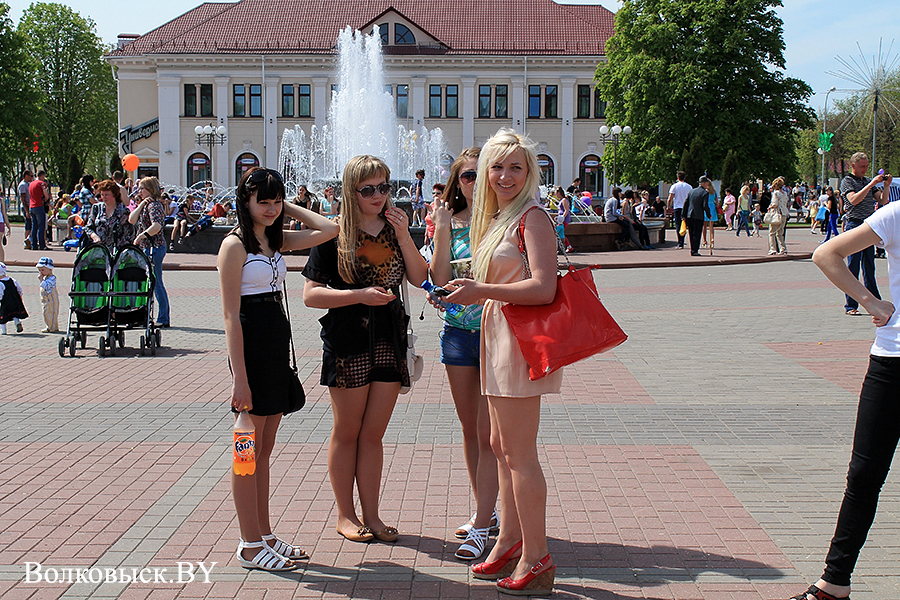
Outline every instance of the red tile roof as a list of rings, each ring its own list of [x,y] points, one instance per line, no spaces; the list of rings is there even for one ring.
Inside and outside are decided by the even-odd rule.
[[[241,0],[233,3],[205,3],[145,34],[108,56],[137,56],[146,54],[221,53],[261,54],[332,53],[340,30],[349,25],[358,29],[375,23],[386,12],[392,9],[438,40],[443,46],[386,46],[386,54],[497,54],[520,55],[603,55],[606,42],[614,31],[614,14],[600,5],[560,5],[550,0],[388,0]]]

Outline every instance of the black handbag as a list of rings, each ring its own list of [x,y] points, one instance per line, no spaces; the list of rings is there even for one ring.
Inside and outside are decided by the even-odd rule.
[[[299,377],[293,341],[292,331],[290,328],[290,316],[286,290],[286,286],[283,282],[284,309],[289,325],[290,335],[291,355],[292,359],[289,377],[289,405],[283,414],[289,414],[297,411],[303,408],[306,402],[305,392]]]

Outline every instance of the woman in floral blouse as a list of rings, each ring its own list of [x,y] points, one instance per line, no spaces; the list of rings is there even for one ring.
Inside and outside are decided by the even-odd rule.
[[[140,247],[150,259],[153,265],[155,280],[155,295],[158,305],[156,325],[165,328],[169,327],[170,321],[168,296],[164,285],[162,276],[163,272],[162,263],[167,251],[166,243],[163,234],[166,208],[160,200],[161,193],[160,184],[156,177],[145,177],[139,181],[139,193],[142,200],[130,214],[129,221],[133,224],[140,224],[135,235],[134,244]]]
[[[117,248],[131,242],[135,231],[129,220],[129,213],[122,200],[120,187],[113,180],[106,180],[98,184],[100,202],[92,206],[84,230],[84,234],[89,236],[93,242],[103,244],[114,254]]]

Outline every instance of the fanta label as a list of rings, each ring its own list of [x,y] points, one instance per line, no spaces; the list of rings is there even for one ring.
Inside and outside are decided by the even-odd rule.
[[[255,458],[255,441],[254,437],[243,433],[234,433],[234,458],[235,462],[254,462]]]

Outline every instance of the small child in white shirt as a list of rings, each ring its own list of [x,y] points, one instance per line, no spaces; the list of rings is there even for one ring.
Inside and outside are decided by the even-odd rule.
[[[59,299],[56,276],[53,273],[54,264],[51,258],[47,257],[42,257],[37,264],[37,268],[39,272],[38,278],[40,282],[41,298],[45,328],[41,330],[41,333],[49,333],[58,332]]]
[[[756,237],[760,237],[760,233],[761,227],[763,220],[763,216],[761,212],[759,203],[753,203],[753,210],[751,213],[751,220]]]
[[[28,317],[23,300],[23,291],[19,283],[8,276],[6,264],[0,261],[0,334],[7,335],[7,323],[12,320],[16,327],[17,332],[21,333],[24,329],[20,321]]]

